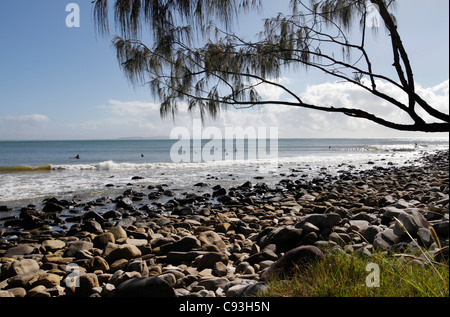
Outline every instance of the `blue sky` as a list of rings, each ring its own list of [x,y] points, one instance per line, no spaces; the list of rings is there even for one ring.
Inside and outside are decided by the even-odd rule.
[[[92,5],[90,0],[67,1],[61,0],[0,0],[0,139],[103,139],[125,137],[169,137],[171,128],[178,125],[189,125],[192,119],[182,111],[176,122],[159,117],[158,105],[146,87],[137,88],[130,85],[119,68],[110,39],[97,36],[92,23]],[[419,89],[431,101],[448,110],[449,48],[449,2],[445,0],[431,0],[426,2],[415,0],[399,0],[397,17],[402,35],[412,62]],[[424,134],[403,133],[376,126],[370,123],[341,116],[295,109],[268,107],[261,109],[225,113],[216,121],[208,121],[209,125],[224,126],[278,126],[280,137],[349,137],[357,135],[362,137],[415,136]],[[339,85],[319,73],[298,71],[284,74],[280,80],[314,102],[327,102],[323,98],[343,98],[347,101],[358,103],[361,97],[352,87]],[[263,0],[264,12],[260,15],[248,15],[239,23],[239,29],[251,34],[260,31],[261,19],[265,16],[275,16],[278,11],[286,11],[290,0]],[[392,60],[386,45],[386,34],[381,30],[371,47],[375,63],[381,72],[390,72]],[[79,4],[81,21],[79,28],[68,28],[65,23],[66,15],[66,5],[72,2]],[[260,94],[272,98],[283,98],[279,91],[263,87]]]

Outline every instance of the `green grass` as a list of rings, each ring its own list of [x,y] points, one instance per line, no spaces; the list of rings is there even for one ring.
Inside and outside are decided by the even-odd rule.
[[[267,297],[449,297],[449,265],[431,261],[425,262],[427,264],[420,264],[402,256],[385,255],[380,253],[372,256],[363,258],[355,255],[351,256],[342,252],[328,251],[325,260],[315,263],[303,272],[299,272],[294,276],[286,280],[279,279],[270,281],[268,291],[261,295]],[[379,266],[379,287],[366,287],[366,279],[374,283],[371,273],[375,273],[374,269],[365,270],[371,262]]]

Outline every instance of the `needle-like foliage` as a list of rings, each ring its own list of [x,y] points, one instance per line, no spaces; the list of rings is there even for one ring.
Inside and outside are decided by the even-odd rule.
[[[118,60],[128,79],[134,84],[148,84],[154,96],[161,100],[161,116],[171,115],[175,117],[181,102],[189,105],[189,111],[198,110],[203,118],[208,115],[214,117],[228,107],[243,108],[269,104],[284,105],[344,114],[353,117],[363,118],[393,129],[409,131],[441,132],[449,131],[449,115],[438,110],[417,94],[412,67],[398,30],[394,14],[395,0],[292,0],[290,15],[280,14],[265,21],[257,41],[249,41],[234,32],[232,26],[241,13],[260,8],[260,0],[115,0],[112,6],[107,0],[95,0],[94,5],[94,17],[100,34],[109,34],[109,11],[113,12],[117,34],[113,40]],[[290,89],[278,80],[286,69],[300,71],[304,68],[313,68],[321,71],[333,78],[354,84],[362,90],[374,95],[407,114],[410,119],[408,123],[392,121],[361,109],[310,104],[303,101],[299,92]],[[371,57],[366,47],[369,19],[373,18],[374,10],[390,38],[393,63],[396,73],[396,79],[377,72],[373,69]],[[287,96],[285,100],[264,99],[257,93],[260,85],[271,85],[283,90]],[[407,98],[407,102],[400,101],[378,89],[379,82],[391,84],[402,91]],[[356,42],[351,34],[357,25],[360,36]],[[430,118],[427,122],[423,117],[424,112]]]

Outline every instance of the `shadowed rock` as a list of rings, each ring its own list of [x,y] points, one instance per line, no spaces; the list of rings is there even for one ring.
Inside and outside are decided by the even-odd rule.
[[[317,261],[323,260],[325,257],[324,253],[318,248],[314,246],[301,246],[296,248],[289,251],[279,259],[270,266],[261,276],[261,280],[267,281],[274,278],[289,276],[295,274],[299,269],[301,270],[307,267],[311,264]]]

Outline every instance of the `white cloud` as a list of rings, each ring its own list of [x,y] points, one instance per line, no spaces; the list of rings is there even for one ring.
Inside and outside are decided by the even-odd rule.
[[[159,104],[137,101],[122,102],[115,100],[109,100],[108,105],[103,105],[98,107],[98,108],[110,110],[112,113],[123,116],[141,116],[147,113],[152,112],[159,111]]]
[[[41,132],[48,124],[50,120],[46,115],[38,114],[30,114],[32,115],[8,116],[0,116],[0,139],[11,139],[32,138],[36,138]]]
[[[47,122],[50,120],[47,116],[39,114],[33,114],[31,115],[11,116],[0,116],[0,122],[5,123],[25,123],[29,124]]]
[[[207,119],[203,127],[212,126],[222,129],[226,127],[278,127],[280,137],[376,137],[414,136],[410,133],[400,132],[380,126],[367,120],[348,117],[343,114],[321,112],[297,107],[273,105],[269,105],[250,109],[237,110],[231,108],[227,111],[223,111],[216,120]],[[181,106],[174,123],[171,117],[163,120],[160,116],[158,104],[137,101],[125,102],[110,100],[107,106],[101,106],[116,117],[100,120],[94,124],[115,137],[126,136],[163,136],[168,137],[173,127],[182,126],[192,130],[192,120],[199,117],[198,113],[189,114],[186,106]],[[305,90],[300,96],[305,102],[321,106],[345,107],[362,109],[387,119],[402,123],[410,123],[408,116],[391,104],[350,83],[339,83],[335,82],[309,86]],[[417,92],[434,107],[441,111],[448,112],[449,80],[434,87],[427,88],[417,85]],[[378,89],[402,102],[407,102],[405,94],[396,87],[382,82],[377,82]],[[272,100],[282,100],[286,95],[278,89],[265,85],[258,88],[261,95]],[[288,79],[283,79],[284,83],[289,83]],[[427,115],[423,114],[425,118],[429,119]]]
[[[256,90],[261,97],[265,100],[268,100],[277,101],[281,100],[281,96],[287,92],[283,89],[275,85],[269,84],[261,84],[256,87]],[[286,85],[290,83],[292,81],[288,78],[286,77],[282,77],[280,78],[275,80],[271,79],[268,80],[270,81],[279,84]]]
[[[162,119],[160,115],[160,105],[152,102],[109,100],[106,104],[98,106],[100,110],[93,119],[88,113],[84,122],[71,122],[70,118],[52,121],[44,114],[33,114],[17,116],[0,116],[0,139],[113,139],[123,137],[158,137],[169,138],[173,128],[182,126],[192,130],[193,120],[199,118],[198,112],[188,113],[186,105],[181,105],[175,120],[171,117]],[[301,138],[316,137],[324,138],[337,137],[359,138],[364,137],[387,137],[424,136],[420,133],[400,132],[380,126],[367,120],[348,117],[343,114],[321,112],[298,107],[278,105],[268,105],[254,108],[238,110],[231,108],[227,111],[222,111],[216,120],[208,118],[204,124],[204,128],[209,126],[216,127],[224,131],[225,127],[255,127],[277,127],[280,138],[293,137]],[[349,83],[325,83],[308,86],[300,96],[305,102],[323,106],[359,108],[388,119],[400,122],[411,122],[408,117],[394,106]],[[433,87],[416,86],[417,93],[438,110],[449,113],[449,80]],[[272,90],[268,85],[259,87],[261,96],[273,100],[283,100],[292,101],[290,96],[276,88]],[[397,88],[392,85],[379,82],[378,89],[405,103],[407,97]],[[425,119],[430,119],[428,115],[421,113]],[[282,79],[289,86],[289,79]]]

